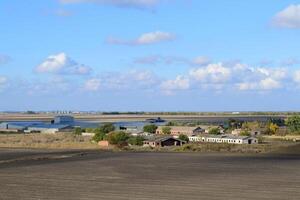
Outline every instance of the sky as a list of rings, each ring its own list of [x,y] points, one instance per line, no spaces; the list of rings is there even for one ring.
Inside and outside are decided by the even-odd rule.
[[[300,0],[253,0],[249,1],[231,0],[115,0],[0,0],[0,111],[53,110],[100,111],[279,111],[300,111]]]

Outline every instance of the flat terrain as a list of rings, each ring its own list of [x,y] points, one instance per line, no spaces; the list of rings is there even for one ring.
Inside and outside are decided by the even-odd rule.
[[[300,153],[299,146],[292,149],[294,155],[286,151],[282,154],[263,155],[215,154],[185,153],[145,153],[86,151],[33,150],[11,149],[0,149],[0,199],[103,199],[107,200],[114,199],[136,199],[140,200],[147,199],[239,199],[281,199],[298,200],[300,195]]]
[[[120,114],[116,115],[108,114],[102,115],[104,114],[74,114],[73,117],[77,120],[89,121],[94,122],[109,122],[132,121],[143,121],[150,118],[154,118],[161,117],[166,120],[195,120],[200,121],[204,123],[220,123],[226,121],[231,118],[235,119],[251,121],[257,120],[260,121],[267,121],[271,117],[280,118],[284,118],[286,115],[253,115],[255,114],[247,115],[235,115],[229,114],[225,115],[223,114],[209,115],[187,114],[189,115],[178,114],[174,115],[164,114],[159,114],[155,115],[151,114]],[[41,121],[51,121],[55,115],[53,114],[21,114],[0,114],[0,121],[36,121],[34,120]]]

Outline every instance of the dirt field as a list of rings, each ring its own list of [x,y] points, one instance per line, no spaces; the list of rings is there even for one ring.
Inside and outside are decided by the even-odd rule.
[[[43,150],[0,149],[0,199],[102,199],[106,200],[115,199],[136,199],[140,200],[153,199],[226,199],[280,199],[299,200],[300,192],[300,154],[295,152],[299,147],[294,148],[291,155],[287,150],[285,154],[263,155],[245,155],[186,153],[135,153],[123,152],[119,153],[95,151],[73,151]]]

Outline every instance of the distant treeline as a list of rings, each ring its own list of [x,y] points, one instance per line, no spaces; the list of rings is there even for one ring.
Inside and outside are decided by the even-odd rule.
[[[229,115],[231,116],[247,115],[264,115],[271,116],[276,115],[274,116],[283,115],[299,115],[300,113],[300,112],[119,112],[115,111],[117,112],[99,112],[104,115],[118,115],[122,114],[135,115],[190,115],[209,116]]]

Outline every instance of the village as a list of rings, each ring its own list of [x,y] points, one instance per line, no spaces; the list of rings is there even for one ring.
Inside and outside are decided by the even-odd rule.
[[[139,146],[153,148],[160,148],[176,146],[183,146],[187,144],[202,144],[206,143],[221,144],[246,145],[256,145],[262,143],[264,136],[273,135],[284,135],[288,134],[289,128],[285,125],[283,120],[271,120],[267,122],[230,120],[225,124],[215,125],[217,124],[199,124],[192,121],[165,121],[159,117],[145,120],[144,122],[140,122],[139,126],[119,124],[106,122],[94,127],[83,127],[70,115],[60,115],[55,117],[49,122],[4,122],[0,123],[0,133],[5,134],[48,134],[57,135],[62,134],[79,135],[83,137],[90,138],[90,143],[97,143],[100,148],[104,148],[131,146]]]

